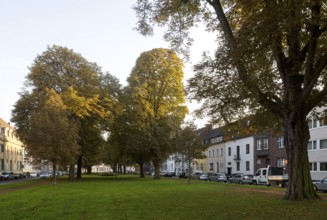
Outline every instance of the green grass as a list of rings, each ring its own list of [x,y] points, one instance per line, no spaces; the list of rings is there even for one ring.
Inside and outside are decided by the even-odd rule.
[[[100,219],[183,219],[187,220],[192,219],[303,219],[327,219],[327,197],[323,193],[324,200],[293,202],[282,200],[280,189],[260,186],[248,186],[208,182],[194,181],[189,185],[185,179],[164,179],[156,181],[151,178],[140,179],[136,176],[100,177],[94,176],[85,176],[82,180],[72,181],[65,179],[59,179],[57,185],[53,185],[46,180],[38,180],[44,184],[36,185],[35,181],[30,183],[0,186],[0,219]],[[6,192],[15,188],[18,190]]]

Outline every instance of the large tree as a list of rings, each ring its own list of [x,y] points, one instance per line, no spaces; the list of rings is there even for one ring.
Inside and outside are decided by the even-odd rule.
[[[317,198],[312,186],[310,174],[307,150],[307,144],[310,137],[306,117],[313,108],[326,100],[327,90],[327,72],[326,68],[327,62],[326,32],[327,28],[327,6],[325,1],[319,0],[280,1],[274,0],[253,1],[243,0],[188,0],[158,1],[138,0],[135,6],[139,19],[138,28],[143,34],[151,34],[152,28],[151,24],[167,25],[169,28],[165,35],[166,39],[171,41],[174,47],[183,46],[183,37],[199,22],[204,22],[207,26],[207,30],[216,32],[219,39],[215,58],[205,57],[202,64],[197,70],[197,82],[191,79],[191,90],[193,97],[206,99],[207,105],[211,112],[218,112],[221,118],[244,115],[244,112],[253,113],[264,108],[270,113],[274,114],[281,121],[284,134],[289,170],[289,179],[288,190],[283,198],[293,200]]]
[[[56,182],[56,167],[59,165],[64,165],[72,163],[74,161],[79,150],[78,141],[78,135],[79,123],[76,121],[69,120],[67,112],[61,99],[53,90],[49,90],[42,94],[38,94],[37,98],[34,94],[29,95],[25,94],[16,104],[15,109],[15,115],[14,119],[17,119],[17,116],[25,116],[18,113],[20,111],[24,111],[31,106],[29,104],[38,102],[37,110],[29,111],[29,119],[24,118],[18,121],[20,123],[24,121],[25,125],[19,124],[18,131],[21,140],[25,143],[28,156],[32,158],[33,164],[41,164],[45,162],[51,162],[53,166],[53,178],[55,184]]]
[[[18,133],[26,146],[27,150],[32,157],[38,158],[46,160],[45,154],[38,154],[39,151],[52,153],[55,145],[41,143],[36,145],[32,140],[43,140],[44,137],[58,137],[54,139],[50,141],[61,143],[61,139],[58,136],[59,133],[57,129],[51,129],[52,126],[58,124],[58,128],[62,128],[62,131],[67,131],[66,136],[69,135],[78,143],[78,150],[70,151],[75,153],[74,157],[76,162],[78,156],[83,153],[81,147],[88,142],[89,136],[81,135],[85,129],[81,126],[95,126],[98,124],[90,124],[90,118],[101,118],[107,115],[101,102],[99,96],[99,76],[101,72],[99,67],[95,64],[89,62],[80,55],[69,49],[58,46],[52,46],[36,58],[30,69],[30,73],[27,75],[26,86],[20,94],[20,99],[18,100],[12,113],[12,121],[16,123]],[[66,147],[75,149],[75,144],[69,145],[72,141],[67,143]],[[75,126],[70,132],[67,132],[70,126]],[[44,103],[50,103],[54,103],[49,107]],[[56,157],[63,157],[63,155],[58,153]],[[63,128],[65,121],[66,123],[67,129]],[[49,129],[45,128],[49,125]],[[39,132],[41,128],[43,132]]]
[[[159,48],[144,52],[140,55],[128,79],[128,85],[127,92],[130,98],[129,108],[133,116],[132,125],[140,136],[138,139],[140,144],[149,152],[155,168],[155,179],[160,179],[159,175],[161,163],[172,151],[172,139],[174,132],[178,129],[184,118],[187,112],[187,108],[185,105],[185,95],[183,83],[183,61],[171,50]]]

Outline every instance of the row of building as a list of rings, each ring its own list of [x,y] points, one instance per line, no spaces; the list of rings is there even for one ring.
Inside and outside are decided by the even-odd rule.
[[[15,129],[11,125],[0,118],[0,171],[5,171],[22,172],[22,171],[24,167],[24,148],[22,142],[21,142],[16,134]]]
[[[260,168],[271,166],[283,167],[287,174],[287,160],[286,151],[284,145],[284,140],[282,136],[269,133],[262,133],[244,137],[240,137],[230,140],[226,140],[223,129],[217,128],[212,129],[210,125],[199,130],[205,131],[204,141],[209,146],[205,152],[206,158],[194,161],[192,167],[192,172],[209,172],[216,173],[221,172],[230,174],[235,173],[253,174]],[[309,117],[308,122],[310,134],[310,140],[308,144],[308,152],[311,174],[312,179],[319,180],[327,176],[327,118],[323,118],[318,120],[314,117]],[[175,154],[169,157],[163,164],[163,172],[175,172],[177,175],[183,172],[187,172],[187,165],[180,155]]]
[[[269,133],[262,133],[250,136],[234,138],[227,141],[222,128],[213,128],[209,125],[199,130],[203,135],[204,141],[208,147],[205,152],[206,158],[193,161],[192,168],[192,172],[210,172],[215,173],[222,172],[230,174],[236,173],[254,174],[258,168],[268,167],[268,165],[282,167],[287,171],[287,160],[283,137]],[[36,168],[31,166],[27,163],[24,164],[24,146],[16,134],[14,127],[0,118],[0,171],[27,172],[35,171]],[[308,122],[310,134],[310,139],[308,145],[308,153],[312,179],[321,179],[327,176],[327,117],[318,120],[314,117],[309,117]],[[182,155],[174,154],[169,157],[163,164],[162,171],[167,172],[174,172],[178,175],[180,173],[187,172],[187,164]],[[104,172],[103,167],[94,166],[95,172]],[[110,169],[106,165],[105,169]]]

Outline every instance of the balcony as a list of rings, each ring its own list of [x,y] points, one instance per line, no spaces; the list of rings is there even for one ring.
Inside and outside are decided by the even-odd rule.
[[[256,155],[259,157],[264,157],[269,156],[269,150],[257,150],[256,154],[257,153]]]
[[[234,156],[234,160],[241,160],[240,154],[235,154]]]

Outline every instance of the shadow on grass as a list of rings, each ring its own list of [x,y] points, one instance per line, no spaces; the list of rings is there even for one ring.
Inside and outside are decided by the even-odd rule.
[[[82,175],[82,178],[75,178],[73,181],[71,180],[67,177],[61,177],[56,180],[59,181],[63,181],[61,182],[68,181],[72,181],[70,182],[79,181],[86,182],[90,181],[94,182],[95,181],[99,182],[108,181],[119,182],[134,181],[138,181],[153,180],[153,177],[140,178],[138,175],[125,175],[107,176],[100,175],[94,174],[88,175],[84,174],[86,175]]]

